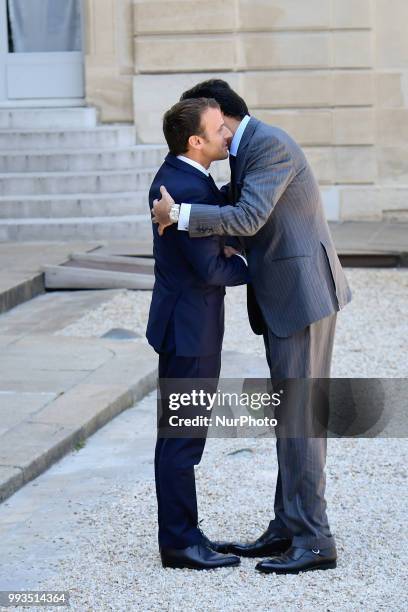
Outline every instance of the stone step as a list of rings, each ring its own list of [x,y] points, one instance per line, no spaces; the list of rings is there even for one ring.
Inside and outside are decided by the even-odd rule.
[[[92,128],[96,126],[97,122],[97,112],[95,108],[91,107],[62,107],[60,108],[0,108],[0,129],[31,129],[33,125],[38,129],[43,128],[47,129],[78,128]]]
[[[143,168],[130,171],[122,170],[117,171],[46,173],[12,173],[0,174],[0,196],[38,195],[89,193],[112,193],[136,191],[148,189],[157,171],[157,168]]]
[[[85,217],[100,217],[145,214],[148,210],[148,192],[146,188],[140,191],[104,194],[80,193],[49,196],[32,196],[0,197],[0,219],[56,218]]]
[[[135,145],[135,133],[134,126],[129,124],[119,124],[99,125],[93,128],[64,129],[60,127],[53,129],[32,129],[33,123],[29,129],[6,129],[0,130],[0,151],[19,150],[24,152],[28,150],[71,149],[94,149],[124,147]]]
[[[138,240],[142,241],[151,240],[152,231],[150,218],[148,214],[130,215],[115,217],[110,216],[104,217],[47,219],[43,218],[35,219],[9,219],[0,221],[0,241],[44,241],[93,240]]]
[[[25,173],[46,172],[82,172],[87,171],[129,169],[134,168],[159,167],[167,152],[167,148],[154,145],[136,145],[132,147],[101,150],[101,149],[54,151],[10,151],[0,151],[0,173],[12,173],[21,172]]]

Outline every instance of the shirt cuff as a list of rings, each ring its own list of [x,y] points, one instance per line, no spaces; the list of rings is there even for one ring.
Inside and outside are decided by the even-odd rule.
[[[243,255],[236,253],[234,255],[239,257],[243,260],[247,267],[248,267],[248,264],[246,259]]]
[[[189,224],[191,208],[191,204],[183,203],[181,203],[178,224],[178,230],[187,231],[189,230]]]

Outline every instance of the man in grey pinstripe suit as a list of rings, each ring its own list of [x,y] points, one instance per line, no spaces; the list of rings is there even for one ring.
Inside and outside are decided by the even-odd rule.
[[[163,185],[161,200],[155,202],[153,215],[161,234],[167,225],[177,222],[179,231],[188,230],[191,236],[228,235],[239,236],[246,252],[252,284],[248,286],[248,314],[253,332],[263,335],[272,380],[329,378],[337,312],[351,300],[351,293],[337,255],[324,214],[319,187],[302,150],[292,138],[281,129],[267,125],[250,116],[245,101],[222,80],[211,80],[199,84],[183,94],[182,98],[210,97],[216,99],[222,109],[225,124],[233,134],[230,150],[231,182],[227,187],[232,205],[221,207],[198,204],[175,203]],[[212,543],[216,550],[252,557],[273,557],[260,562],[256,567],[261,572],[290,573],[336,567],[336,547],[326,516],[325,483],[326,437],[286,437],[277,435],[277,452],[279,468],[274,503],[275,516],[264,533],[252,543]],[[312,408],[302,404],[302,397],[298,396],[299,422],[304,419],[304,411]]]

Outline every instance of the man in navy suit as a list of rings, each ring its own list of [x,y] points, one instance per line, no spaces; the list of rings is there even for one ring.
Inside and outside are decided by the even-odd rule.
[[[179,232],[175,225],[160,239],[157,226],[153,225],[155,269],[155,280],[146,335],[149,342],[159,355],[159,380],[174,379],[211,379],[217,381],[220,373],[222,343],[224,330],[224,303],[225,287],[245,284],[248,280],[247,261],[233,249],[224,251],[224,240],[218,236],[211,236],[203,239],[191,238],[187,232]],[[155,471],[159,529],[159,545],[163,566],[199,569],[238,565],[239,557],[214,551],[211,544],[198,527],[194,466],[200,462],[205,443],[205,437],[162,437],[159,432],[155,454]],[[160,194],[160,187],[166,184],[179,201],[199,201],[208,204],[219,204],[221,195],[208,171],[211,161],[228,158],[228,144],[231,134],[225,125],[218,103],[213,100],[202,99],[179,102],[164,115],[163,130],[170,151],[154,179],[149,194],[150,209]],[[162,411],[168,411],[168,403],[162,398]]]

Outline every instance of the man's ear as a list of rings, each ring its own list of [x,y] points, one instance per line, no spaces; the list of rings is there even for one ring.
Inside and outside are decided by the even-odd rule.
[[[202,142],[200,137],[196,135],[193,135],[189,137],[188,142],[189,146],[194,149],[198,149],[202,147],[201,146]]]

